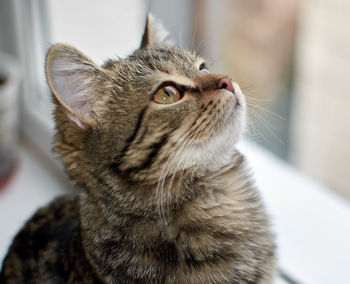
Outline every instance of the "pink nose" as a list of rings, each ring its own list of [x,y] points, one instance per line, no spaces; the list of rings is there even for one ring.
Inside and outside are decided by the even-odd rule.
[[[226,76],[224,77],[220,79],[219,78],[218,84],[218,88],[221,89],[225,89],[229,91],[234,92],[234,88],[232,83],[232,79],[228,76]]]

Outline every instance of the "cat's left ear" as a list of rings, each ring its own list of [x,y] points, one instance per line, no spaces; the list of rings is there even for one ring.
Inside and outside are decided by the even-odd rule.
[[[159,21],[157,21],[151,13],[148,13],[146,21],[146,24],[144,32],[142,39],[140,48],[143,48],[155,45],[155,44],[165,42],[163,43],[171,44],[171,41],[167,40],[166,40],[169,34],[169,33],[163,26]]]
[[[99,75],[103,71],[94,62],[74,47],[64,44],[56,44],[49,49],[47,56],[45,68],[47,81],[58,107],[62,107],[68,118],[81,128],[84,128],[88,125],[96,124],[96,115],[94,112],[94,105],[97,99],[95,95],[99,93],[97,89],[99,85]]]

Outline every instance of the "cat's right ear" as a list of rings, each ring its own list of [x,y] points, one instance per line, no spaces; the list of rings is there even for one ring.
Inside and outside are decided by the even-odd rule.
[[[168,37],[169,33],[163,26],[159,21],[157,21],[151,13],[148,13],[147,16],[145,28],[144,33],[142,39],[140,48],[143,48],[151,46],[162,42],[171,43],[171,41],[166,41],[167,36]]]
[[[46,59],[45,69],[47,81],[50,88],[57,103],[63,107],[69,119],[76,123],[79,127],[83,128],[96,122],[96,118],[93,109],[93,104],[96,98],[94,98],[95,86],[97,85],[96,78],[98,73],[101,72],[100,68],[91,60],[75,48],[71,46],[63,44],[54,44],[49,50]]]

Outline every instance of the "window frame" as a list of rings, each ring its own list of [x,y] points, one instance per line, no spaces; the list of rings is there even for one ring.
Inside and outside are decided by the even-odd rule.
[[[38,104],[37,97],[39,96],[51,101],[51,95],[49,89],[46,84],[44,73],[44,61],[46,53],[52,42],[52,33],[50,1],[44,0],[14,0],[12,5],[15,13],[15,25],[18,55],[23,67],[24,76],[23,81],[21,107],[21,130],[25,137],[47,158],[60,167],[60,163],[55,159],[51,150],[54,133],[54,123],[53,116],[49,115],[53,109],[43,111]],[[186,0],[179,0],[175,4],[170,0],[148,0],[147,6],[149,11],[162,21],[165,27],[170,27],[170,34],[174,36],[174,42],[189,47],[190,37],[183,41],[175,35],[183,36],[182,31],[177,26],[177,19],[174,15],[169,18],[161,12],[168,7],[175,6],[180,15],[192,15],[193,10],[192,3]],[[182,19],[182,26],[186,25],[191,26],[190,17],[183,17],[187,19]],[[189,28],[189,33],[192,32]],[[184,35],[189,37],[189,34]]]
[[[49,96],[48,89],[44,85],[42,79],[45,75],[40,73],[43,70],[40,65],[45,56],[46,49],[50,41],[49,3],[44,0],[38,0],[22,1],[18,0],[13,2],[15,12],[18,53],[25,76],[23,76],[21,108],[21,129],[22,133],[33,144],[48,158],[58,164],[51,152],[53,131],[53,121],[50,121],[38,108],[35,102],[35,96],[41,96],[45,95]]]

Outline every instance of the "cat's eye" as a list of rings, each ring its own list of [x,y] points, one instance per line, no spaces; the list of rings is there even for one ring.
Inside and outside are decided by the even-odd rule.
[[[207,74],[210,74],[210,72],[206,67],[205,63],[202,63],[199,68],[200,71]]]
[[[157,91],[153,98],[155,102],[163,104],[170,104],[175,102],[181,99],[181,96],[179,92],[175,87],[171,86],[164,86]]]
[[[208,74],[210,74],[210,71],[208,70],[209,69],[203,68],[199,70],[202,72]]]

